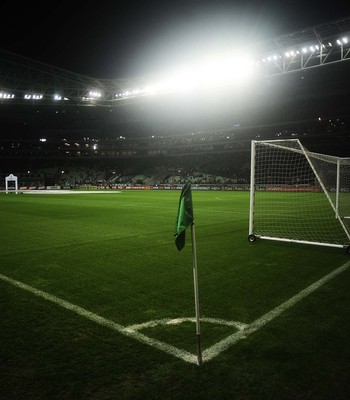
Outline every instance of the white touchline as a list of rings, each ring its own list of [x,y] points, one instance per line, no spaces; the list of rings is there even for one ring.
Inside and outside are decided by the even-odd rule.
[[[203,360],[208,361],[239,341],[245,338],[252,333],[256,331],[288,309],[336,276],[347,269],[350,265],[350,261],[349,261],[336,269],[300,292],[269,312],[265,314],[251,323],[245,328],[229,336],[203,351]]]
[[[102,317],[83,308],[75,305],[48,293],[40,290],[18,281],[1,274],[0,275],[0,279],[35,295],[58,305],[90,320],[98,324],[109,328],[122,334],[133,338],[141,342],[149,345],[188,362],[196,364],[197,362],[197,356],[186,351],[149,337],[131,329],[129,329],[121,325]]]
[[[170,322],[175,320],[166,319],[142,324],[134,325],[127,327],[121,325],[100,316],[48,293],[35,288],[1,274],[0,279],[46,300],[56,304],[98,324],[109,328],[119,333],[133,338],[138,341],[149,345],[190,363],[197,364],[197,356],[184,350],[152,338],[138,332],[139,329],[152,326],[160,322]],[[322,278],[277,307],[262,316],[250,324],[244,324],[237,321],[227,321],[226,324],[236,327],[238,331],[203,351],[203,362],[209,361],[234,344],[256,331],[288,309],[320,287],[334,277],[347,269],[350,265],[349,261]],[[211,322],[224,321],[208,318],[200,318],[204,321]],[[193,320],[193,318],[185,318],[180,320]]]

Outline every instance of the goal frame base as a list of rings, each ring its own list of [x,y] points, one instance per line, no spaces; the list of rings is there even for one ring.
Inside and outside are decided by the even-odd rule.
[[[350,254],[350,245],[346,245],[328,243],[311,241],[292,239],[275,237],[260,235],[256,235],[253,233],[248,235],[248,241],[252,243],[256,241],[258,239],[276,241],[282,242],[293,243],[312,245],[327,247],[340,248],[345,249],[348,254]]]

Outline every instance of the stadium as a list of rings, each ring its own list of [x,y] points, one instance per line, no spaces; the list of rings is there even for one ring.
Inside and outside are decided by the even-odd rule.
[[[349,100],[350,18],[344,18],[292,32],[250,46],[248,59],[238,53],[160,76],[146,76],[129,79],[100,79],[78,74],[0,49],[0,192],[2,228],[0,281],[2,310],[0,399],[344,399],[350,395],[349,299],[350,165],[350,104]],[[180,197],[187,181],[191,183],[197,242],[188,228],[185,248],[180,253],[174,245],[174,228]],[[192,275],[196,271],[198,254],[198,283]],[[258,153],[254,168],[252,149]],[[275,156],[276,145],[282,153]]]
[[[247,181],[249,154],[251,140],[302,137],[306,147],[319,152],[327,151],[340,156],[344,155],[344,142],[348,137],[348,90],[344,83],[347,78],[350,40],[346,35],[350,28],[349,20],[346,19],[288,34],[260,44],[252,51],[255,56],[254,67],[259,75],[251,86],[238,87],[231,84],[220,65],[202,69],[205,83],[211,82],[213,87],[203,87],[199,81],[189,94],[190,82],[196,80],[190,73],[152,82],[153,77],[132,80],[99,80],[75,74],[6,52],[1,52],[1,117],[3,128],[1,138],[1,183],[7,173],[18,173],[22,187],[100,185],[108,186],[112,183],[143,183],[147,185],[174,183],[194,173],[195,181],[206,183]],[[231,65],[235,74],[241,79],[238,71]],[[219,155],[221,161],[218,165],[215,158]],[[248,163],[241,162],[240,157],[247,159]],[[238,170],[234,161],[243,168]]]

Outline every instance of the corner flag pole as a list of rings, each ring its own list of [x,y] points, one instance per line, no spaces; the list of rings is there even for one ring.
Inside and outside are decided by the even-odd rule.
[[[194,285],[195,307],[196,333],[197,349],[197,359],[198,365],[202,365],[202,356],[200,336],[201,335],[200,328],[199,298],[197,264],[196,245],[194,221],[193,210],[191,187],[191,183],[189,180],[182,189],[180,197],[177,217],[175,227],[175,242],[176,246],[179,251],[183,249],[185,245],[186,229],[191,225],[192,251],[192,257],[193,271]]]
[[[199,297],[198,282],[197,261],[196,248],[195,227],[194,222],[191,225],[192,252],[193,271],[194,285],[195,307],[196,330],[197,352],[197,360],[198,366],[202,364],[201,336],[200,325]]]

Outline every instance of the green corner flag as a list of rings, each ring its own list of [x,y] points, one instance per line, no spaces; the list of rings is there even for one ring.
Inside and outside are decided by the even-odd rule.
[[[181,193],[179,202],[178,213],[175,228],[175,243],[178,250],[182,250],[185,245],[186,227],[191,226],[192,250],[192,261],[193,269],[194,289],[195,307],[196,323],[197,354],[197,361],[198,365],[201,365],[203,361],[202,357],[201,342],[200,320],[199,301],[198,276],[197,267],[196,245],[195,234],[195,230],[191,188],[191,183],[189,180],[184,186]]]
[[[187,182],[183,188],[180,197],[175,229],[175,243],[179,251],[185,246],[185,242],[186,228],[194,222],[192,201],[191,184],[190,182]]]

